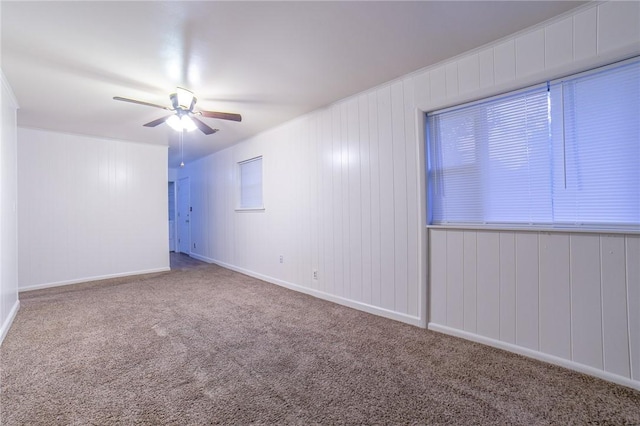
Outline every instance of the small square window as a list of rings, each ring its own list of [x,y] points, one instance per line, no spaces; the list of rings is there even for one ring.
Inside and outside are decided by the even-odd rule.
[[[250,210],[263,209],[262,170],[262,156],[254,158],[238,163],[239,169],[239,193],[239,210]]]

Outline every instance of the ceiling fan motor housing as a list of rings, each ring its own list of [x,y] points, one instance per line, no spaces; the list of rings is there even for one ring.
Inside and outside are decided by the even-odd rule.
[[[180,114],[181,112],[184,113],[192,112],[197,100],[198,99],[191,95],[191,100],[190,105],[181,105],[179,102],[179,97],[177,93],[173,93],[169,95],[174,110]]]
[[[170,99],[175,109],[183,109],[193,113],[193,108],[197,100],[194,95],[192,91],[185,89],[181,87],[177,87],[175,94],[170,94]]]

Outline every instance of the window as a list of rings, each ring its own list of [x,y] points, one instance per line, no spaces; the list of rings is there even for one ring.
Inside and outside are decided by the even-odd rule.
[[[541,226],[640,229],[640,61],[636,59],[524,90],[427,114],[427,155],[429,224]]]
[[[239,205],[239,210],[248,210],[263,209],[262,174],[262,156],[238,163],[239,169],[240,192],[239,196],[240,200]]]

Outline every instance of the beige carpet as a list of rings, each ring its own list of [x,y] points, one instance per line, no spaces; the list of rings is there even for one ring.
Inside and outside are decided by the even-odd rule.
[[[506,352],[377,317],[268,284],[216,266],[206,265],[163,273],[21,293],[21,308],[1,348],[1,425],[124,424],[380,424],[613,425],[640,424],[640,392],[632,390]]]

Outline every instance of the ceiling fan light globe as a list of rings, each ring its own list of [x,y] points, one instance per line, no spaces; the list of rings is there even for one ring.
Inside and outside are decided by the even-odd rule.
[[[173,129],[177,131],[182,131],[182,123],[180,119],[177,115],[171,115],[166,121],[167,124]]]
[[[190,132],[191,131],[195,130],[197,127],[191,118],[187,115],[183,115],[180,120],[181,122],[182,129],[183,129]]]

